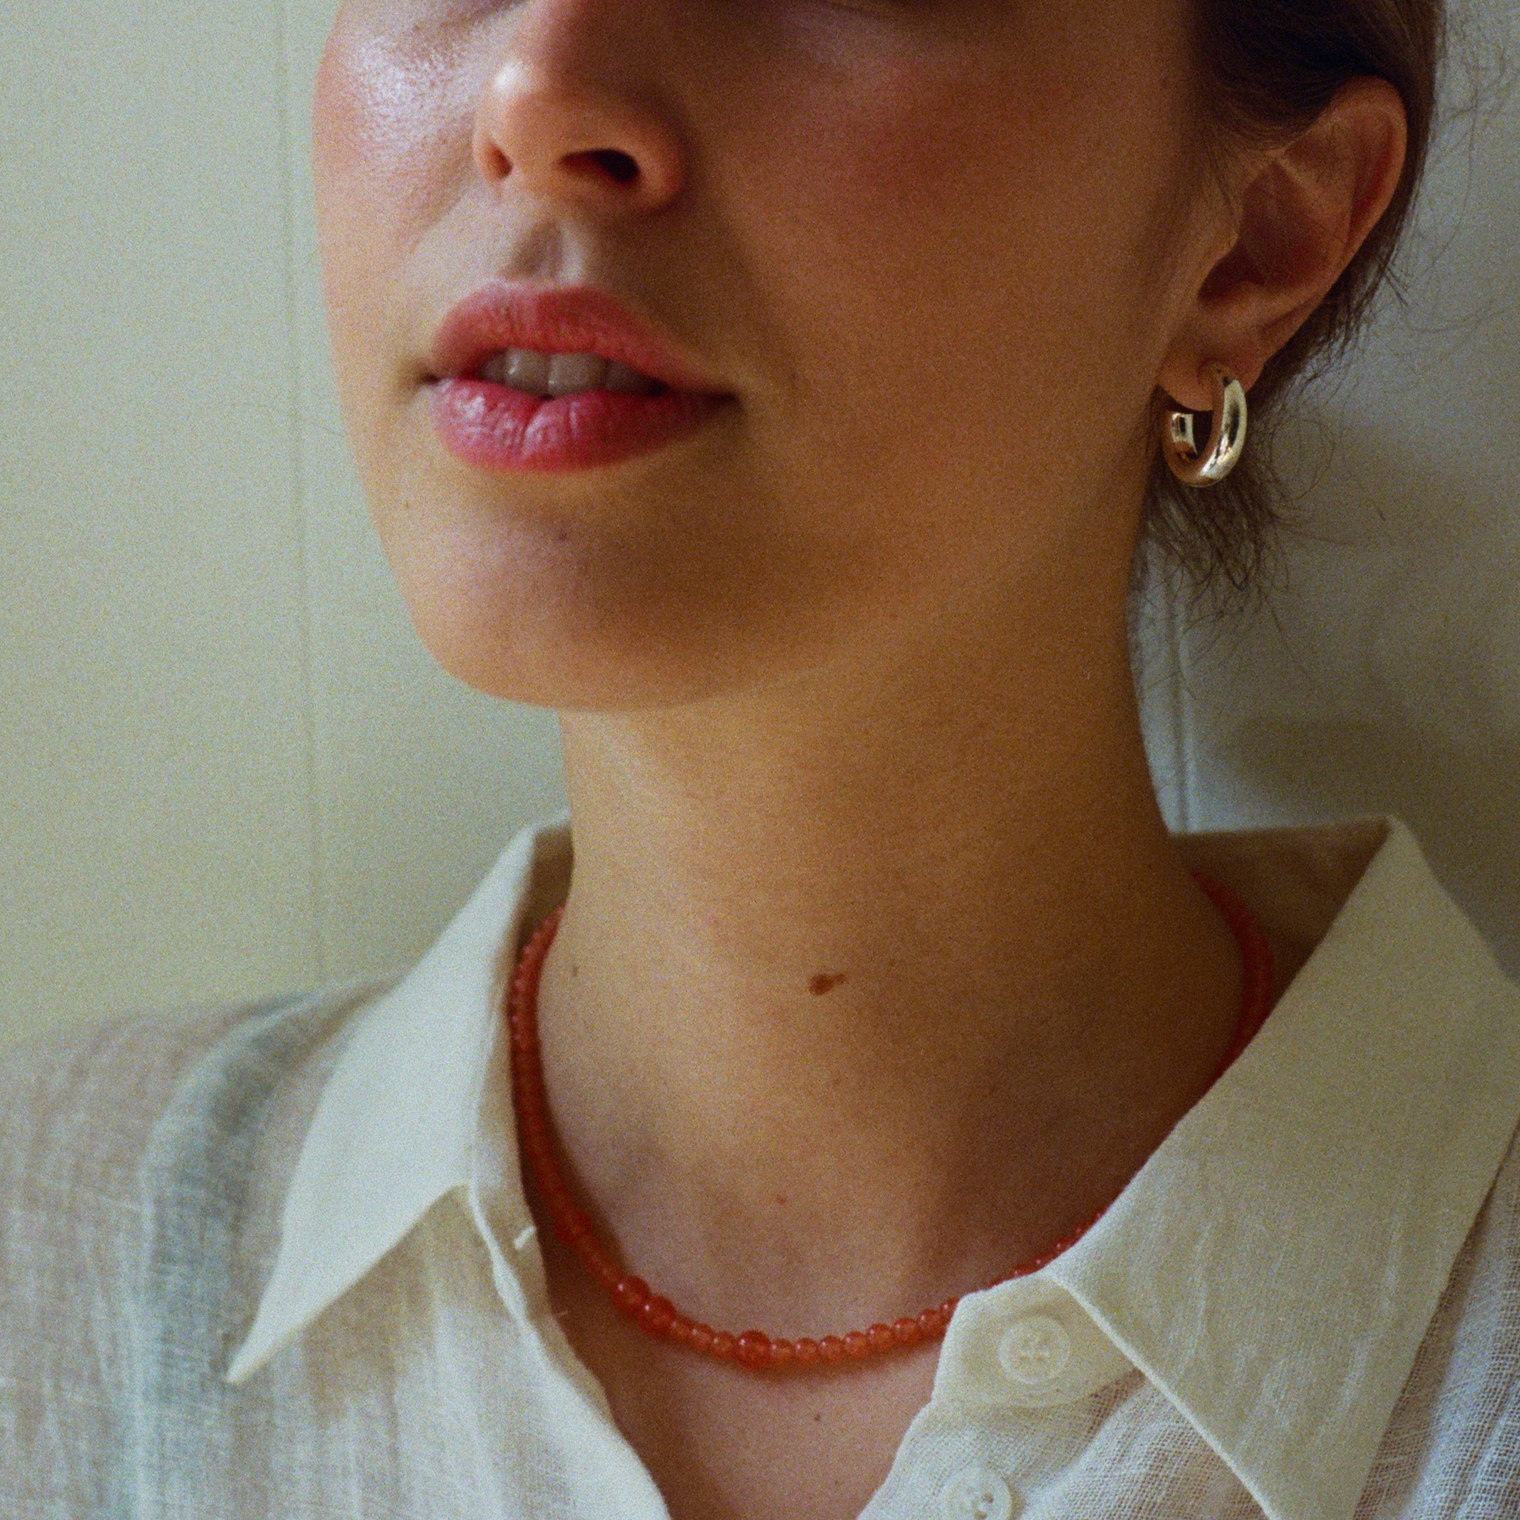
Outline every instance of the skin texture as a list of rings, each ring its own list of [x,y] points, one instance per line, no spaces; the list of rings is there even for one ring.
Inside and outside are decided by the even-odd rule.
[[[546,1076],[569,1174],[625,1260],[683,1307],[722,1326],[814,1335],[911,1312],[999,1275],[1105,1205],[1205,1088],[1239,1013],[1236,947],[1165,833],[1146,770],[1127,659],[1126,608],[1157,390],[1202,408],[1204,362],[1222,361],[1248,383],[1321,297],[1385,205],[1402,161],[1403,112],[1388,86],[1357,81],[1295,142],[1228,153],[1221,178],[1201,173],[1185,7],[1177,0],[844,0],[352,0],[339,15],[319,76],[314,119],[322,251],[334,357],[347,422],[381,537],[420,635],[445,668],[485,692],[560,709],[576,845],[575,881],[539,1001]],[[934,1347],[844,1377],[760,1381],[653,1344],[619,1321],[548,1240],[550,1297],[679,1520],[854,1516],[872,1494],[933,1378]],[[653,323],[730,401],[699,435],[622,465],[553,476],[492,476],[448,455],[428,423],[428,347],[442,315],[485,278],[601,287]],[[626,153],[638,173],[615,180],[589,154]]]

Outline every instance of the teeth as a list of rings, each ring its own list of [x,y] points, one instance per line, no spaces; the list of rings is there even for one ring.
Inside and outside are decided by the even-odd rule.
[[[550,366],[549,356],[529,350],[512,349],[503,357],[506,362],[506,372],[503,378],[505,383],[519,389],[539,395],[547,394]]]
[[[482,379],[546,398],[551,398],[601,389],[627,394],[648,396],[656,394],[663,388],[660,383],[620,363],[608,361],[594,354],[546,354],[526,349],[514,348],[492,356],[481,366],[480,375]]]
[[[550,395],[554,397],[601,388],[606,377],[608,362],[590,354],[554,354],[549,361],[547,387]]]

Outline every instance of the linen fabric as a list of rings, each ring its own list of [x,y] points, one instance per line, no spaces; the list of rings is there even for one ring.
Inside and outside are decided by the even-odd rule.
[[[426,957],[402,981],[163,1021],[119,1021],[6,1054],[0,1100],[0,1515],[28,1520],[369,1520],[663,1520],[664,1501],[550,1313],[536,1233],[519,1182],[500,1016],[502,985],[524,936],[566,889],[572,856],[564,820],[520,835]],[[1188,840],[1194,859],[1289,919],[1330,923],[1318,947],[1243,1056],[1183,1118],[1082,1241],[1034,1275],[962,1298],[941,1348],[931,1400],[915,1417],[863,1520],[1246,1520],[1513,1519],[1520,1505],[1520,996],[1434,879],[1405,827],[1385,824]]]

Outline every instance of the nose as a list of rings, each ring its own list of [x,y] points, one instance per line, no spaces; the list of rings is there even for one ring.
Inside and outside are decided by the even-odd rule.
[[[629,0],[529,0],[521,5],[509,39],[478,102],[472,143],[476,168],[489,186],[501,193],[513,186],[535,197],[605,214],[650,213],[664,208],[677,199],[685,177],[682,143],[669,119],[637,84],[638,60],[653,57],[658,42],[635,14],[643,8]]]

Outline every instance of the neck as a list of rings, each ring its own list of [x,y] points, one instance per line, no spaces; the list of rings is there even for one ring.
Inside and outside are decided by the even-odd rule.
[[[1102,1208],[1202,1089],[1232,1035],[1240,1000],[1234,941],[1175,855],[1154,802],[1122,649],[1073,671],[1024,673],[1023,691],[1073,693],[1067,702],[997,700],[1001,671],[989,668],[985,701],[967,700],[967,671],[904,692],[890,669],[809,672],[757,694],[659,714],[569,716],[562,722],[576,847],[572,891],[539,995],[545,1070],[554,1122],[579,1189],[631,1268],[719,1323],[768,1317],[783,1328],[909,1311],[1002,1274]]]

